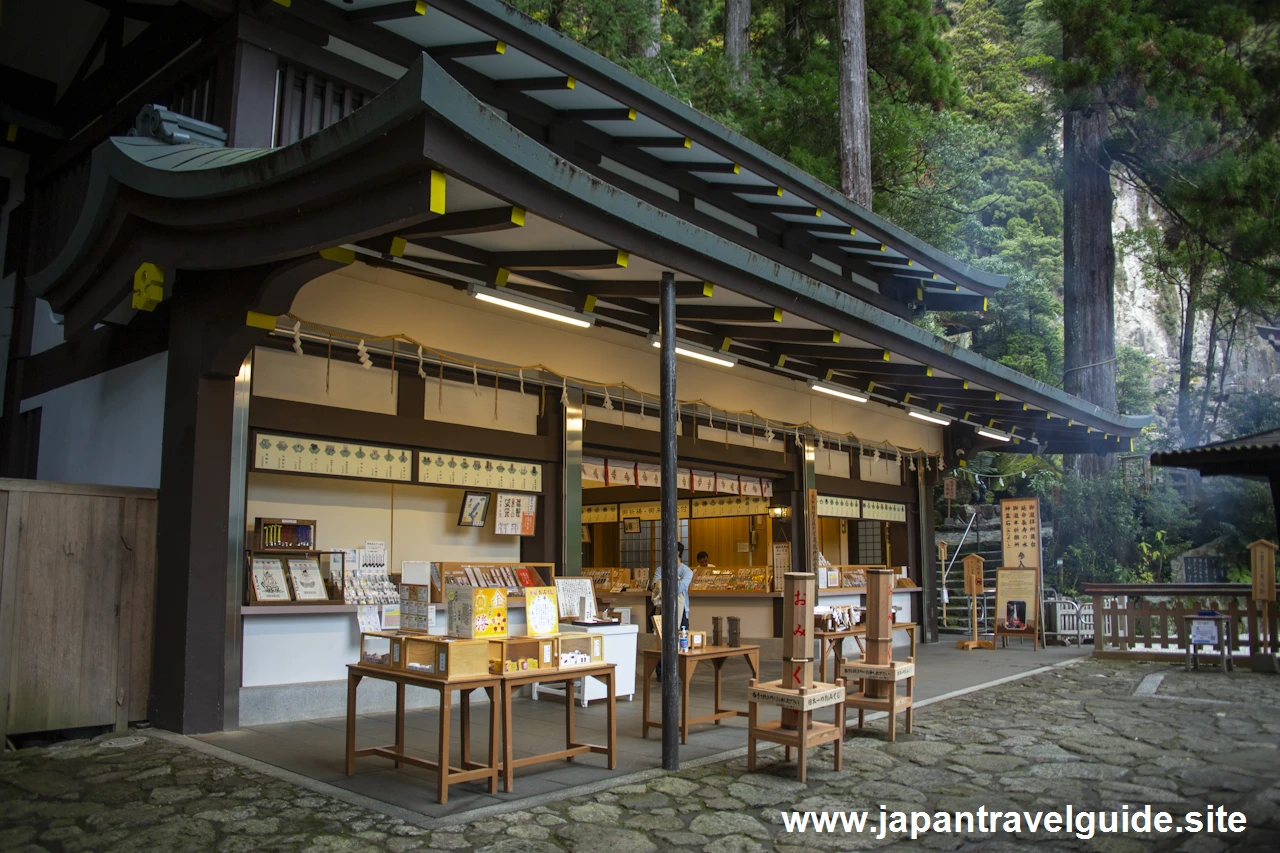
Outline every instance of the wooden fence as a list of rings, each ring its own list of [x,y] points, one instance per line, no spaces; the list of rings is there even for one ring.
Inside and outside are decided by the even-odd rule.
[[[1205,611],[1215,611],[1229,618],[1228,636],[1233,655],[1250,656],[1276,653],[1277,609],[1273,602],[1270,607],[1252,598],[1250,584],[1086,584],[1084,590],[1094,601],[1094,657],[1139,660],[1164,660],[1185,658],[1186,641],[1183,617]]]
[[[0,479],[0,688],[0,735],[110,725],[120,731],[132,721],[146,719],[150,693],[156,572],[156,490]]]

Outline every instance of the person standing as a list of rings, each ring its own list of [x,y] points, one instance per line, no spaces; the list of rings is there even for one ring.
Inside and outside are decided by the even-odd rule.
[[[677,605],[679,617],[678,630],[689,630],[689,590],[693,577],[693,571],[684,561],[684,544],[677,541],[676,546],[678,563],[677,570]],[[651,594],[659,613],[661,612],[662,578],[662,572],[661,567],[656,575]],[[661,681],[662,667],[660,661],[654,675]]]

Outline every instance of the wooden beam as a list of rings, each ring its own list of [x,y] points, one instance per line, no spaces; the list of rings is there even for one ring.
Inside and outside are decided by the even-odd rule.
[[[502,41],[484,41],[480,42],[438,46],[427,48],[426,52],[434,59],[453,58],[469,58],[493,56],[505,54],[507,47],[506,43]]]
[[[536,250],[492,253],[493,258],[501,266],[514,271],[523,270],[581,270],[626,268],[629,261],[628,253],[613,249],[601,249],[597,250]]]
[[[987,297],[975,295],[967,295],[952,293],[934,293],[926,291],[924,297],[926,309],[930,311],[946,311],[979,312],[988,310]]]
[[[780,323],[783,315],[782,309],[766,307],[731,306],[691,305],[680,308],[677,313],[677,321],[716,321],[730,323]]]
[[[612,300],[618,298],[657,298],[657,282],[611,280],[613,281],[582,280],[582,284],[598,297]],[[676,286],[676,299],[699,299],[709,297],[713,294],[713,284],[702,282],[689,282],[677,281]]]
[[[662,166],[673,171],[681,171],[698,173],[721,174],[740,174],[739,164],[727,162],[693,162],[677,161],[671,162],[663,161]]]
[[[709,185],[717,190],[740,195],[776,197],[783,194],[782,188],[774,185],[743,185],[720,182],[714,182]]]
[[[576,79],[570,76],[547,77],[497,80],[492,83],[498,89],[517,91],[545,91],[568,90],[574,89],[576,85]]]
[[[687,149],[691,147],[691,140],[687,137],[628,136],[613,137],[613,144],[626,147],[681,149]]]
[[[399,235],[402,239],[412,241],[422,238],[449,236],[463,234],[488,233],[522,227],[525,221],[525,211],[518,207],[502,207],[467,211],[443,215],[417,228],[413,232]]]
[[[423,0],[405,0],[405,2],[399,2],[386,5],[369,7],[348,12],[347,19],[354,23],[371,23],[417,17],[425,15],[428,10],[428,3]]]
[[[779,347],[779,351],[786,354],[790,358],[796,358],[806,360],[820,359],[842,361],[861,361],[881,363],[889,361],[889,352],[881,348],[842,346],[809,345],[793,343]]]
[[[798,343],[839,343],[840,333],[826,329],[802,329],[744,326],[732,329],[732,337],[739,340]]]
[[[776,215],[785,214],[819,217],[823,214],[821,209],[815,207],[791,205],[778,202],[754,202],[747,202],[747,207],[753,210],[766,211]],[[801,229],[807,227],[802,224]]]
[[[555,116],[559,119],[569,121],[634,121],[637,114],[634,109],[626,108],[585,108],[581,109],[569,109],[557,111]]]

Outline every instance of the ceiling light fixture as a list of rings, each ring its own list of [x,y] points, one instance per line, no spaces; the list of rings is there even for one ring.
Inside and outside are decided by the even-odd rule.
[[[582,328],[589,328],[594,325],[595,319],[593,315],[576,312],[536,298],[514,293],[499,293],[482,287],[472,287],[468,290],[479,300],[492,304],[551,320]]]
[[[809,386],[812,390],[858,403],[864,403],[870,400],[868,396],[854,390],[835,385],[819,382],[811,382]]]
[[[946,426],[950,424],[953,419],[947,415],[932,413],[917,409],[912,408],[908,408],[908,414],[912,417],[942,426]]]
[[[712,351],[681,342],[677,342],[675,348],[676,354],[725,367],[733,367],[737,362],[737,357],[731,354]],[[655,336],[650,336],[651,343],[656,348],[661,348],[661,341]]]
[[[1009,442],[1012,436],[986,428],[980,428],[976,430],[978,435],[1003,442]]]

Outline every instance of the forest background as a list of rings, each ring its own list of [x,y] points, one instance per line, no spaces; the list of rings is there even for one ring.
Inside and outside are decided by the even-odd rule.
[[[1064,295],[1083,275],[1113,281],[1118,256],[1140,271],[1155,296],[1150,319],[1176,344],[1172,369],[1156,371],[1151,352],[1114,343],[1114,317],[1101,317],[1115,354],[1099,399],[1125,413],[1158,415],[1133,450],[1139,455],[1280,428],[1280,387],[1268,381],[1240,381],[1242,359],[1258,345],[1256,325],[1280,319],[1280,268],[1273,249],[1280,237],[1280,48],[1280,4],[1256,0],[519,0],[507,1],[836,187],[841,187],[840,39],[850,1],[863,8],[870,126],[870,184],[874,211],[960,259],[1009,277],[1008,287],[980,314],[927,314],[918,324],[1052,386],[1064,387]],[[1136,481],[1115,464],[1078,475],[1060,456],[983,453],[956,472],[971,504],[990,504],[1004,497],[1039,495],[1054,529],[1048,565],[1058,564],[1063,591],[1075,591],[1083,581],[1169,581],[1172,557],[1206,543],[1220,551],[1234,581],[1248,578],[1247,542],[1276,536],[1274,509],[1265,483],[1217,477],[1187,486],[1157,469]],[[1116,250],[1064,258],[1064,190],[1082,186],[1079,129],[1088,121],[1097,133],[1084,165],[1101,168],[1103,191],[1137,193],[1142,217],[1112,230]],[[939,520],[955,514],[938,493]],[[1064,119],[1076,148],[1064,153]]]

